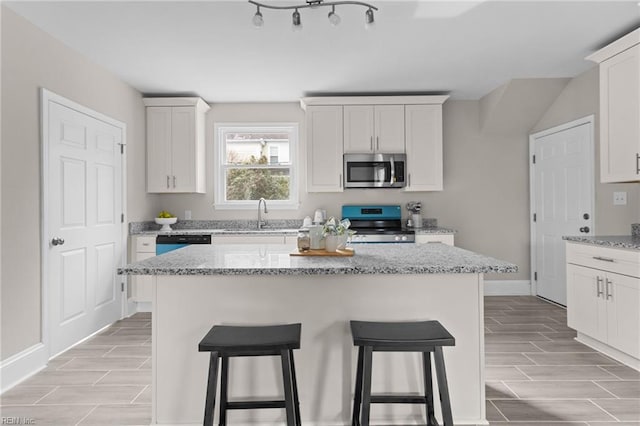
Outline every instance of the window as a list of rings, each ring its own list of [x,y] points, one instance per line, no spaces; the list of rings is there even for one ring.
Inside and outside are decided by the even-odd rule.
[[[258,199],[266,198],[269,208],[297,208],[298,196],[297,182],[295,171],[297,140],[298,129],[296,124],[247,124],[215,124],[216,144],[216,181],[215,204],[216,208],[256,208]]]

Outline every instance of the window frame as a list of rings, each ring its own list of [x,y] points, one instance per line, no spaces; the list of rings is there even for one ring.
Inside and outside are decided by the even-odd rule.
[[[289,150],[290,166],[274,166],[268,163],[263,166],[249,167],[253,168],[264,168],[268,169],[283,168],[289,169],[290,183],[290,200],[267,200],[269,209],[294,210],[299,209],[299,186],[298,181],[299,159],[298,155],[299,135],[299,124],[294,122],[265,122],[261,123],[247,122],[233,122],[229,123],[214,123],[214,169],[213,173],[214,179],[214,209],[230,209],[247,210],[257,208],[257,200],[226,200],[226,171],[230,168],[235,168],[222,162],[226,159],[226,145],[223,137],[224,133],[233,132],[281,132],[289,134]]]

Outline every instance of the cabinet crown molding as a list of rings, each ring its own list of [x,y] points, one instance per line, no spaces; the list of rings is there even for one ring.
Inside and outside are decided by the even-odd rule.
[[[637,29],[618,39],[597,51],[586,57],[585,59],[596,63],[600,63],[640,43],[640,28]]]
[[[158,97],[156,98],[143,98],[144,106],[151,107],[157,107],[180,106],[196,106],[198,110],[206,112],[210,109],[210,106],[202,99],[198,97]]]
[[[400,105],[423,104],[432,104],[441,105],[450,97],[447,95],[416,95],[414,96],[352,96],[330,97],[306,97],[300,99],[301,107],[305,110],[307,106],[334,105]]]

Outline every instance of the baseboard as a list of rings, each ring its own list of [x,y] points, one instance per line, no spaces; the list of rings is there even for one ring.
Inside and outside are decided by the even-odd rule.
[[[640,359],[638,359],[620,351],[604,343],[590,337],[578,331],[576,339],[579,342],[584,344],[626,365],[637,371],[640,371]]]
[[[152,303],[150,302],[137,302],[136,305],[136,312],[152,312]]]
[[[45,368],[48,361],[48,355],[45,347],[41,342],[31,347],[0,362],[0,394],[1,394],[13,387],[27,378]]]
[[[484,280],[484,296],[518,296],[531,295],[531,284],[529,280]]]

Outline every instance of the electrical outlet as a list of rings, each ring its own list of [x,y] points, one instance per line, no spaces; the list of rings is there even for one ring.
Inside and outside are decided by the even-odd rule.
[[[191,210],[185,210],[184,215],[185,220],[191,220],[192,216],[192,214]]]
[[[613,204],[616,205],[626,205],[627,203],[627,192],[614,192],[613,195]]]

